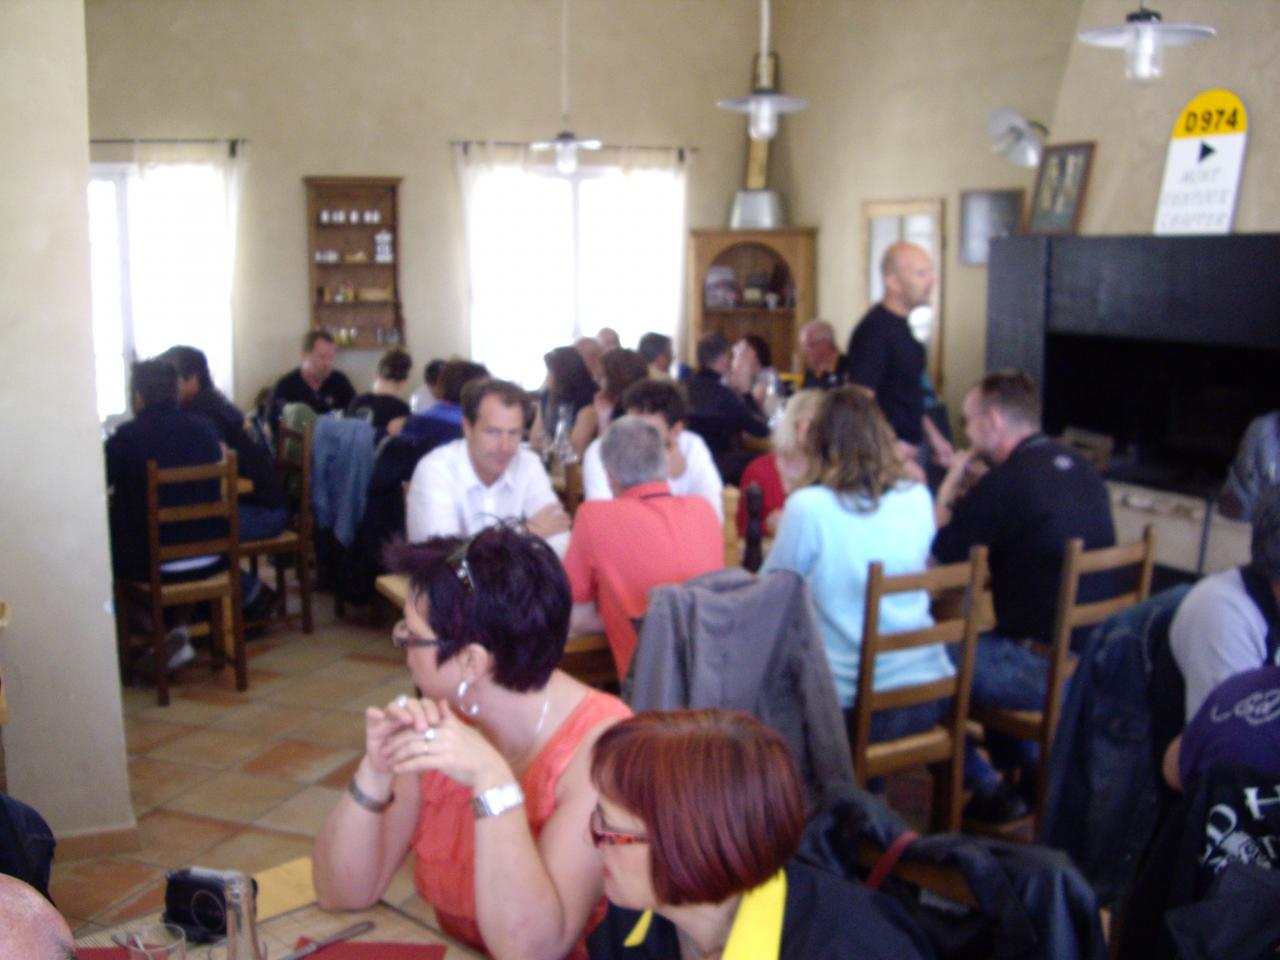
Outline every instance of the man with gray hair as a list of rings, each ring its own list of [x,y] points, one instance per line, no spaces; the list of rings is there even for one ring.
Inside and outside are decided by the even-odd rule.
[[[802,326],[798,335],[799,344],[805,366],[802,388],[830,389],[848,383],[848,357],[840,352],[836,346],[834,326],[825,319],[812,319]]]
[[[667,480],[667,452],[658,428],[638,416],[628,415],[613,421],[601,442],[601,456],[614,499],[585,501],[578,508],[564,565],[570,581],[574,604],[570,627],[571,634],[605,631],[621,678],[625,675],[637,642],[636,620],[644,616],[652,587],[680,582],[723,567],[723,533],[715,512],[702,496],[673,496]]]
[[[1280,487],[1271,487],[1258,498],[1252,517],[1251,563],[1207,576],[1195,585],[1179,606],[1170,628],[1170,647],[1185,683],[1185,718],[1190,721],[1206,698],[1223,681],[1239,673],[1268,665],[1280,665]]]

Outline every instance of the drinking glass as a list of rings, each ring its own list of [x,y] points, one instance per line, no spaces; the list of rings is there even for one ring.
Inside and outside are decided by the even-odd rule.
[[[119,934],[114,934],[112,939],[128,951],[129,960],[186,960],[187,955],[185,934],[181,928],[171,924],[153,923]]]

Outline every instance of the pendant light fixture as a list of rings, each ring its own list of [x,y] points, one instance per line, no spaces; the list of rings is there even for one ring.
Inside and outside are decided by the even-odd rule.
[[[1126,76],[1135,82],[1146,83],[1159,78],[1163,72],[1163,47],[1187,45],[1215,36],[1217,31],[1211,26],[1191,23],[1164,22],[1159,12],[1147,8],[1147,0],[1140,0],[1140,8],[1127,15],[1125,24],[1080,31],[1078,38],[1086,44],[1102,47],[1125,49]]]
[[[568,0],[562,0],[561,23],[560,76],[561,130],[553,140],[532,142],[530,148],[536,151],[554,150],[557,170],[567,176],[576,171],[578,164],[578,150],[599,150],[603,145],[599,139],[578,139],[571,130],[569,119],[568,62]]]
[[[805,109],[809,104],[807,100],[786,95],[774,89],[769,68],[770,0],[761,0],[760,47],[756,65],[756,79],[752,93],[748,96],[721,100],[716,103],[719,108],[748,114],[748,133],[751,140],[764,141],[772,139],[776,135],[779,115]]]

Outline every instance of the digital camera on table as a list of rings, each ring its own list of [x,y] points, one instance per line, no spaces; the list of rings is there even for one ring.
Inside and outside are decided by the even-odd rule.
[[[210,943],[226,937],[226,906],[225,889],[228,881],[243,875],[236,871],[222,871],[199,867],[191,867],[166,872],[166,884],[164,922],[174,924],[183,929],[189,942]],[[251,879],[255,908],[258,883]]]

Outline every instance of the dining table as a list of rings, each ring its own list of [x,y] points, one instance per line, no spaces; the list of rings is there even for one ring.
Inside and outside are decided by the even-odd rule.
[[[303,857],[255,875],[258,886],[256,929],[265,960],[279,960],[308,942],[316,942],[367,920],[373,926],[366,931],[315,952],[316,960],[477,960],[484,955],[446,935],[437,924],[430,906],[417,900],[400,908],[382,900],[364,911],[326,911],[318,905],[310,879],[310,857]],[[147,924],[162,921],[158,911],[80,937],[75,941],[80,960],[128,960],[128,953],[112,939]],[[226,943],[201,944],[187,943],[187,960],[226,960]]]

